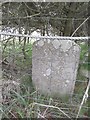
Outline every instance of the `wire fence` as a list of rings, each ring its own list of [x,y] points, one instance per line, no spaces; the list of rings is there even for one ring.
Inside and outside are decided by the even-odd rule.
[[[22,34],[16,34],[12,33],[0,32],[1,37],[2,51],[2,62],[1,60],[2,66],[2,79],[3,77],[2,90],[3,102],[4,106],[7,109],[6,105],[9,104],[9,99],[12,100],[9,91],[15,89],[17,89],[17,92],[20,93],[21,89],[21,88],[17,86],[21,84],[21,87],[25,85],[26,81],[23,80],[27,79],[30,80],[32,76],[32,48],[33,50],[32,46],[35,41],[40,40],[49,40],[47,39],[54,40],[56,39],[61,40],[70,40],[77,41],[77,44],[82,45],[82,42],[84,42],[83,45],[88,45],[88,41],[90,38],[90,37],[63,37],[55,36],[57,37],[45,36],[41,36],[39,37]],[[89,71],[88,70],[84,71],[85,74],[79,72],[79,69],[78,72],[77,79],[75,82],[75,88],[73,96],[67,101],[63,101],[58,99],[49,99],[46,97],[42,98],[38,92],[37,90],[34,94],[29,96],[27,95],[23,95],[22,98],[30,98],[28,99],[34,101],[33,105],[40,107],[43,107],[45,113],[45,108],[48,109],[46,112],[48,111],[53,117],[68,117],[73,118],[84,117],[88,117],[90,107],[88,103],[88,98],[90,98],[88,91],[89,91],[90,83]],[[84,61],[84,63],[83,60],[79,62],[81,66],[88,66],[88,60]],[[30,87],[34,88],[33,87],[33,85],[31,86],[29,81],[27,81],[29,86],[27,91],[29,91],[26,93],[30,94]],[[41,117],[41,118],[45,115],[39,116],[42,114],[39,112],[38,113],[39,117]],[[87,48],[83,55],[86,55],[88,49]],[[83,56],[83,58],[86,58],[88,56]],[[20,80],[24,81],[23,82],[22,84]],[[39,107],[39,110],[40,111],[41,110]],[[12,105],[13,101],[11,103]],[[63,115],[60,114],[62,113]]]
[[[50,39],[55,40],[56,39],[65,40],[69,40],[76,41],[74,40],[81,41],[87,41],[87,43],[90,38],[89,36],[87,37],[70,37],[56,36],[51,37],[53,36],[34,36],[22,34],[16,34],[12,33],[0,32],[0,35],[12,36],[17,37],[26,37],[27,38],[28,37],[32,39],[35,38],[36,40],[45,39]],[[4,41],[6,39],[5,37]]]
[[[32,18],[35,19],[43,19],[48,20],[52,19],[57,20],[72,20],[75,21],[73,20],[78,21],[82,21],[87,19],[85,18],[73,18],[75,17],[71,18],[69,18],[65,17],[67,18],[63,17],[64,18],[56,17],[43,17],[45,16],[41,17],[42,16],[38,17],[34,17],[32,14],[32,16],[28,16],[20,17],[13,17],[7,18],[8,20],[12,19],[10,20],[21,19],[29,19],[27,18],[32,19]],[[6,18],[2,18],[2,20],[6,20]],[[35,13],[35,15],[36,15],[36,14]]]

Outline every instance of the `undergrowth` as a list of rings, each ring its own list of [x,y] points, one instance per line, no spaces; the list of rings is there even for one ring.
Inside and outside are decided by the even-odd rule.
[[[60,99],[51,98],[50,96],[45,96],[40,94],[34,87],[32,83],[32,70],[31,72],[32,64],[32,43],[31,42],[26,44],[25,47],[25,58],[22,49],[23,45],[22,43],[20,44],[16,42],[13,46],[13,44],[11,40],[9,43],[8,41],[6,48],[4,49],[5,44],[3,44],[3,65],[3,77],[5,78],[4,83],[5,85],[8,80],[10,82],[7,84],[11,84],[11,83],[11,81],[15,81],[12,84],[14,84],[14,88],[13,89],[9,87],[9,90],[8,87],[10,85],[4,86],[4,87],[2,91],[3,97],[3,102],[0,109],[2,113],[2,117],[5,118],[52,118],[71,117],[76,117],[85,89],[87,85],[87,83],[84,83],[76,82],[75,87],[74,96],[73,94],[72,101],[70,97],[69,101],[65,101],[65,102]],[[81,49],[80,58],[81,61],[88,62],[86,57],[85,56],[88,52],[88,48],[87,44],[80,44]],[[87,108],[88,104],[86,103],[85,103],[80,114],[81,118],[83,116],[88,116],[87,113],[88,109]],[[82,81],[87,80],[86,78],[79,74],[77,78]],[[87,70],[88,64],[86,63],[87,64],[82,64],[81,67]],[[6,95],[5,93],[8,89],[8,93]],[[8,78],[7,75],[7,74],[10,74]],[[6,64],[6,65],[4,64],[5,62]],[[90,70],[90,65],[89,68]],[[61,112],[63,111],[64,113]]]

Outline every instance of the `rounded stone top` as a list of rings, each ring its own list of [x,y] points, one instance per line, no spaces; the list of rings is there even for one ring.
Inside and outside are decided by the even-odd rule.
[[[69,50],[73,45],[74,48],[78,48],[74,50],[79,50],[80,48],[80,46],[73,41],[69,40],[61,40],[59,41],[61,45],[61,49],[65,52]]]
[[[62,40],[64,41],[60,40],[61,48],[64,52],[68,51],[72,46],[72,41],[66,40]]]
[[[56,40],[58,39],[53,40],[47,39],[46,41],[46,38],[44,42],[44,40],[40,40],[35,42],[36,46],[37,46],[41,47],[45,45],[43,44],[52,44],[55,49],[59,49],[59,48],[64,52],[68,51],[73,45],[74,50],[73,48],[74,51],[79,51],[80,50],[80,46],[73,41],[69,40]]]
[[[56,40],[52,41],[52,43],[55,49],[58,49],[60,45],[60,44],[59,40]]]
[[[39,40],[41,41],[38,41],[38,44],[41,48],[44,44],[44,41],[43,40]]]

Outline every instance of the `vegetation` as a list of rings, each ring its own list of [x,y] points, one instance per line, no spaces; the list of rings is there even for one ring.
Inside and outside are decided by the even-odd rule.
[[[3,110],[1,111],[3,115],[3,117],[8,118],[24,118],[28,117],[31,118],[35,117],[37,118],[44,117],[48,118],[59,117],[59,118],[63,117],[67,117],[55,107],[62,108],[62,110],[66,113],[71,117],[76,117],[78,110],[78,108],[82,99],[87,83],[81,83],[77,81],[75,86],[75,90],[74,94],[72,98],[72,105],[70,102],[71,100],[66,99],[52,98],[50,96],[46,96],[42,95],[35,90],[32,83],[31,73],[32,63],[32,42],[26,44],[25,49],[25,55],[27,56],[26,58],[24,57],[22,47],[23,49],[23,45],[16,42],[14,48],[13,47],[12,41],[8,43],[5,49],[4,49],[3,50],[3,64],[2,62],[3,68],[3,77],[6,79],[2,82],[4,82],[3,91]],[[84,55],[86,54],[87,50],[87,45],[85,44],[81,44],[81,48],[82,50],[80,55],[80,59],[83,60],[84,60]],[[88,105],[86,102],[81,111],[80,116],[87,116],[88,106]],[[84,77],[82,77],[82,75],[79,75],[79,80],[83,81],[88,80]],[[4,48],[4,43],[3,41],[3,48]],[[48,107],[44,106],[47,105]]]
[[[32,83],[32,48],[33,42],[34,40],[30,38],[18,37],[4,36],[2,39],[2,60],[3,80],[3,84],[2,89],[3,101],[1,105],[0,103],[0,110],[2,113],[2,117],[5,118],[48,118],[52,119],[54,116],[54,118],[69,117],[74,118],[76,117],[85,91],[88,83],[88,78],[81,73],[80,70],[84,69],[85,71],[90,70],[90,66],[88,63],[88,43],[86,42],[81,42],[75,41],[76,43],[80,45],[81,49],[80,58],[80,62],[83,62],[79,66],[76,84],[75,83],[75,88],[73,96],[68,99],[63,100],[58,98],[52,98],[49,96],[45,96],[40,94],[34,87]],[[36,3],[32,2],[29,3],[25,2],[19,2],[21,3],[15,2],[16,3],[11,2],[7,2],[7,3],[2,4],[2,31],[18,33],[23,34],[27,34],[31,35],[33,31],[35,31],[39,32],[42,36],[49,35],[56,36],[54,35],[65,36],[71,36],[78,26],[84,21],[86,17],[88,17],[87,13],[88,9],[87,10],[88,3],[73,3],[75,2],[69,3],[60,3],[54,2],[56,3],[48,2],[45,3],[41,2]],[[87,30],[88,25],[87,22],[73,35],[76,36],[87,36],[88,31]],[[89,117],[88,110],[89,109],[87,99],[86,101],[83,105],[79,115],[79,117]],[[81,16],[81,18],[78,17]]]
[[[76,29],[88,16],[88,3],[86,2],[66,2],[13,2],[7,2],[3,4],[2,5],[2,13],[3,11],[2,18],[3,30],[6,31],[10,31],[10,29],[11,27],[13,32],[18,31],[18,33],[21,33],[30,34],[34,31],[38,31],[42,36],[47,35],[52,35],[67,36],[71,36]],[[84,22],[86,23],[73,35],[76,36],[87,36],[88,32],[87,30],[88,28],[88,22]]]

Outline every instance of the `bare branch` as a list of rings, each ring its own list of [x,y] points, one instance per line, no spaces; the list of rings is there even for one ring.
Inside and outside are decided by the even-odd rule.
[[[83,105],[85,101],[88,97],[88,93],[90,86],[90,80],[89,80],[86,90],[81,103],[79,108],[78,113],[76,118],[78,118]]]
[[[73,37],[76,32],[81,28],[79,27],[82,27],[83,24],[85,24],[85,22],[89,20],[90,16],[88,18],[84,20],[82,24],[79,24],[81,25],[72,33],[71,37]]]
[[[38,105],[44,107],[52,108],[57,109],[67,117],[71,119],[70,116],[69,116],[63,111],[58,107],[50,105],[48,105],[37,103],[33,103],[34,105]]]

